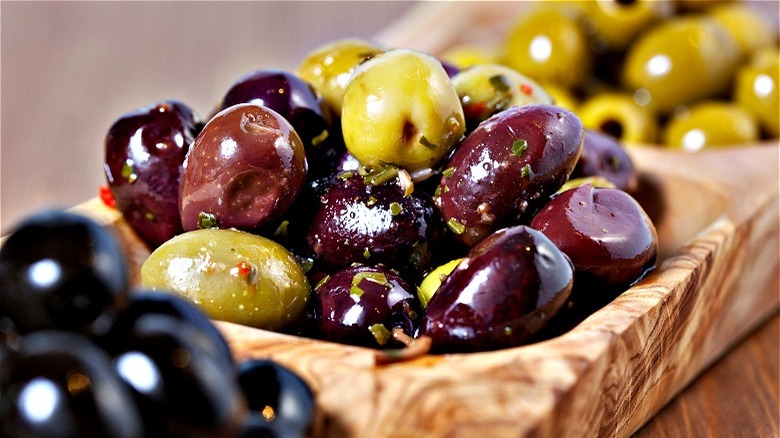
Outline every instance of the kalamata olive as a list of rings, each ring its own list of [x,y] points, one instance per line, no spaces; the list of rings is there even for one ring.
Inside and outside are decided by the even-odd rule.
[[[592,130],[586,129],[584,139],[582,153],[572,173],[571,178],[601,177],[611,182],[618,188],[627,192],[635,192],[638,185],[638,178],[631,158],[616,139],[609,135]]]
[[[157,246],[182,231],[178,205],[179,179],[183,162],[188,149],[202,126],[193,111],[182,102],[168,100],[137,109],[120,117],[110,128],[105,141],[105,174],[118,209],[140,237],[153,246]]]
[[[293,256],[285,248],[269,239],[236,230],[203,229],[184,233],[170,240],[155,250],[141,267],[142,286],[153,290],[173,292],[193,302],[213,319],[223,320],[270,330],[286,330],[300,323],[309,297],[310,286],[303,272]]]
[[[44,329],[58,329],[79,332],[90,336],[105,333],[129,302],[128,277],[124,254],[114,236],[106,229],[86,217],[62,211],[45,211],[32,216],[21,222],[4,243],[0,251],[0,313],[5,314],[21,333]]]
[[[221,106],[223,110],[236,104],[251,103],[267,107],[277,112],[291,124],[304,144],[309,165],[314,168],[322,161],[322,157],[327,154],[332,145],[334,134],[331,128],[331,115],[319,93],[310,85],[292,73],[279,70],[258,70],[247,74],[235,82],[225,95]]]
[[[586,285],[593,285],[593,292],[622,289],[641,278],[654,263],[657,249],[657,233],[651,221],[640,205],[629,195],[621,190],[608,188],[594,188],[588,183],[562,193],[554,198],[534,216],[530,226],[542,232],[571,259],[577,274],[576,289]]]
[[[388,345],[391,341],[391,332],[394,327],[401,327],[409,336],[417,329],[417,321],[421,313],[415,294],[399,274],[381,265],[373,266],[356,264],[327,277],[316,286],[314,306],[319,319],[316,323],[316,331],[321,338],[328,340],[350,344],[376,347]]]
[[[521,225],[497,231],[475,246],[448,276],[430,300],[421,324],[420,334],[429,336],[436,351],[474,351],[498,349],[520,345],[541,329],[568,299],[573,283],[573,269],[570,259],[539,231]]]
[[[68,332],[43,330],[22,336],[4,352],[0,352],[0,437],[96,437],[100,436],[123,437],[140,437],[153,435],[145,426],[128,388],[113,371],[110,357],[85,337]]]
[[[342,268],[356,262],[370,264],[383,263],[389,266],[418,274],[430,263],[432,247],[439,235],[440,221],[432,202],[428,197],[415,191],[405,196],[404,189],[395,183],[376,185],[367,184],[362,177],[355,173],[351,175],[345,175],[330,186],[319,202],[307,234],[307,244],[314,257],[333,269]]]
[[[238,104],[222,111],[212,118],[197,137],[191,147],[184,165],[180,191],[180,209],[183,228],[188,231],[216,225],[225,228],[233,227],[246,230],[255,229],[280,217],[294,201],[305,184],[307,165],[303,144],[291,125],[281,116],[273,110],[253,104]]]
[[[583,127],[578,117],[566,109],[549,105],[529,105],[521,107],[512,107],[491,117],[474,130],[457,149],[444,170],[439,195],[434,198],[445,222],[461,242],[471,246],[499,228],[529,220],[536,208],[565,183],[579,158],[583,141]]]

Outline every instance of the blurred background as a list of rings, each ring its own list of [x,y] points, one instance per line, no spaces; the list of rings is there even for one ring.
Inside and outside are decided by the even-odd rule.
[[[119,116],[135,108],[168,98],[180,99],[206,117],[234,81],[250,71],[261,68],[294,69],[307,52],[332,39],[351,36],[370,38],[415,5],[411,2],[278,2],[4,2],[0,3],[2,58],[1,62],[0,181],[0,234],[5,234],[23,215],[44,207],[68,207],[98,195],[98,187],[106,182],[103,172],[103,143],[107,130]]]

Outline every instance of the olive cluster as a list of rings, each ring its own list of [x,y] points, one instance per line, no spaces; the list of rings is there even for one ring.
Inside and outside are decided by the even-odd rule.
[[[52,210],[30,217],[11,234],[0,249],[0,433],[4,437],[79,437],[92,436],[133,437],[179,436],[184,437],[229,436],[286,437],[305,436],[314,416],[314,398],[307,384],[287,368],[266,360],[253,360],[235,364],[225,339],[197,307],[173,295],[145,291],[129,292],[124,253],[110,232],[85,217]]]
[[[140,269],[144,287],[178,294],[197,304],[210,318],[340,342],[381,348],[408,347],[412,350],[469,351],[502,348],[530,342],[564,308],[593,310],[642,277],[654,264],[657,241],[653,224],[629,193],[637,189],[637,176],[630,158],[615,139],[585,129],[576,114],[552,104],[552,97],[539,84],[511,68],[488,63],[461,71],[420,50],[382,48],[369,42],[349,39],[334,42],[311,51],[295,73],[276,70],[256,70],[237,80],[227,91],[214,115],[203,125],[182,102],[160,102],[124,115],[111,127],[106,142],[106,175],[117,207],[155,250]],[[566,316],[571,322],[587,312]]]
[[[626,142],[662,145],[692,151],[712,147],[754,143],[763,138],[777,138],[779,134],[778,93],[780,72],[777,29],[750,2],[609,0],[581,2],[555,2],[554,6],[541,2],[514,22],[500,49],[487,49],[476,46],[455,46],[443,57],[462,67],[476,64],[501,62],[542,83],[560,104],[578,113],[586,127],[608,133]]]

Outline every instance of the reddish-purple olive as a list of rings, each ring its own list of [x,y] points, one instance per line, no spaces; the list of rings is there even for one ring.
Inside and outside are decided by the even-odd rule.
[[[289,208],[304,186],[307,173],[307,164],[303,144],[291,125],[280,115],[271,109],[253,104],[240,104],[221,111],[209,121],[191,147],[184,165],[180,191],[180,209],[183,228],[187,231],[213,227],[253,230],[278,218]]]
[[[357,345],[380,347],[391,345],[391,332],[394,327],[401,327],[407,335],[412,335],[416,329],[421,310],[415,293],[397,273],[381,265],[371,266],[356,264],[324,278],[316,287],[313,301],[316,318],[316,331],[323,339]]]
[[[434,350],[451,352],[456,351],[478,351],[498,349],[521,345],[546,325],[568,299],[573,283],[573,268],[570,260],[542,232],[521,225],[496,231],[474,247],[445,280],[430,300],[421,324],[420,334],[431,337]]]
[[[109,129],[105,142],[105,171],[107,180],[118,209],[140,237],[153,246],[159,245],[182,231],[178,207],[179,179],[183,161],[190,145],[202,127],[193,111],[183,103],[176,101],[163,101],[133,111],[120,117]]]
[[[567,181],[579,157],[583,140],[583,125],[577,116],[565,109],[549,105],[531,105],[519,107],[512,107],[491,117],[475,129],[458,148],[444,169],[439,194],[435,199],[446,224],[462,243],[472,246],[499,228],[528,221],[534,212]]]
[[[609,181],[619,189],[631,193],[636,192],[638,185],[638,177],[631,158],[616,138],[600,132],[586,129],[582,152],[573,172],[570,178],[601,177]]]

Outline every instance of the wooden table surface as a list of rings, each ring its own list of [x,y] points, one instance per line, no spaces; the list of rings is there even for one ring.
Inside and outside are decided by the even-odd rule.
[[[103,139],[107,130],[119,114],[164,98],[179,98],[204,115],[210,112],[233,81],[245,73],[258,68],[294,69],[305,53],[322,43],[341,37],[374,35],[412,5],[406,2],[282,2],[238,3],[138,2],[0,2],[0,39],[2,46],[0,146],[0,235],[26,214],[48,206],[67,207],[95,196],[104,179],[102,171]],[[780,317],[776,315],[703,374],[635,435],[639,437],[780,437]]]

